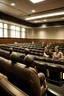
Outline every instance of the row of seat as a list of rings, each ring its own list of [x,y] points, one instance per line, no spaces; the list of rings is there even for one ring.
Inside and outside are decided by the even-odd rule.
[[[49,58],[43,58],[43,57],[34,56],[33,54],[34,60],[36,61],[32,64],[31,67],[35,67],[36,65],[38,72],[43,72],[45,75],[48,81],[50,79],[50,80],[53,80],[53,82],[56,82],[57,81],[57,83],[59,83],[61,85],[63,83],[63,80],[62,79],[63,79],[63,72],[64,72],[64,60],[53,60]],[[7,59],[9,59],[9,60],[11,59],[16,62],[25,63],[23,61],[24,60],[25,54],[23,53],[23,54],[17,52],[12,52],[12,54],[10,54],[10,52],[9,51],[7,51],[0,49],[0,56],[1,56]],[[12,58],[9,57],[12,55]],[[54,74],[56,74],[56,76],[54,76]],[[62,78],[61,78],[61,75],[62,75]],[[51,70],[52,68],[53,70]],[[60,66],[60,67],[57,67]],[[49,77],[48,74],[49,74]],[[52,77],[53,74],[53,77]],[[58,69],[60,69],[58,70]],[[60,75],[60,74],[62,74]],[[51,70],[51,71],[50,70]],[[53,71],[53,72],[52,72]],[[57,77],[57,78],[56,78]]]
[[[60,65],[52,63],[48,63],[40,61],[36,61],[35,59],[34,63],[35,61],[34,65],[31,66],[36,66],[37,71],[39,72],[43,72],[45,75],[47,79],[47,81],[51,81],[49,82],[62,86],[60,85],[64,84],[64,79],[63,75],[64,71],[64,65],[58,64]]]
[[[13,54],[17,54],[13,57],[16,58],[17,61],[23,63],[23,60],[26,54],[30,52],[25,51],[25,53],[21,53],[12,51],[12,52],[6,50],[0,49],[0,56],[1,56],[7,59],[10,59],[10,54],[12,53]],[[54,60],[50,58],[46,58],[41,56],[33,55],[34,56],[34,60],[45,62],[52,63],[60,64],[63,65],[64,63],[64,59],[62,60],[58,60],[56,59]],[[30,55],[31,55],[31,54],[30,53]]]
[[[13,60],[15,59],[12,59],[12,54],[11,56],[11,60],[6,59],[2,57],[0,57],[0,72],[4,74],[8,77],[9,81],[22,90],[30,96],[43,96],[43,95],[47,89],[47,84],[42,82],[46,81],[45,80],[45,77],[43,73],[38,73],[40,74],[35,73],[32,68],[27,68],[26,65],[22,64],[23,63],[19,63]],[[27,58],[24,59],[27,60],[23,62],[28,62],[24,64],[28,64],[29,62],[29,65],[32,61],[29,56],[29,54]],[[20,96],[22,96],[21,94]]]
[[[38,72],[43,72],[45,75],[48,81],[50,79],[50,80],[53,80],[55,82],[59,83],[60,86],[63,83],[63,72],[64,72],[64,65],[63,64],[64,64],[64,61],[53,61],[56,62],[58,64],[52,63],[52,62],[47,63],[46,61],[49,60],[47,58],[45,59],[45,58],[41,58],[39,59],[38,57],[37,59],[33,56],[34,57],[34,63],[32,63],[31,67],[35,67],[36,66],[36,70],[38,70]],[[12,58],[14,61],[18,61],[19,63],[20,61],[18,61],[19,59],[18,59],[19,57],[17,58],[17,56],[18,54],[14,52],[12,52],[11,56],[12,55]],[[40,59],[44,59],[44,60],[40,60]],[[60,62],[62,62],[62,64]],[[54,76],[55,73],[55,76]],[[43,62],[43,61],[45,61]],[[58,77],[56,78],[56,77]],[[31,55],[32,56],[32,55]],[[10,59],[11,59],[11,58]],[[24,63],[24,62],[23,62]],[[59,62],[59,63],[58,63]]]

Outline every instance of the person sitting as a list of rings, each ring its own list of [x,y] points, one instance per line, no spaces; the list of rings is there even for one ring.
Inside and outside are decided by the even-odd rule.
[[[43,55],[43,57],[49,58],[49,52],[48,47],[45,47]]]
[[[51,47],[52,43],[48,43],[50,44],[47,44],[44,50],[44,52],[43,56],[47,58],[52,58],[52,53],[53,55],[52,48]]]
[[[30,68],[28,69],[33,70],[36,75],[37,73],[37,75],[40,80],[40,81],[41,86],[43,82],[44,88],[46,87],[46,79],[44,74],[40,72],[39,74],[36,69],[31,67],[30,67],[34,62],[34,57],[28,54],[28,55],[25,56],[24,61],[23,63],[27,66],[24,68]]]
[[[53,52],[51,46],[48,51],[49,57],[50,58],[52,58]]]
[[[55,52],[53,54],[52,59],[63,59],[63,53],[59,50],[59,46],[55,46]]]
[[[30,50],[27,48],[25,48],[25,55],[26,55],[30,54]]]
[[[19,46],[18,49],[22,49],[22,46]]]

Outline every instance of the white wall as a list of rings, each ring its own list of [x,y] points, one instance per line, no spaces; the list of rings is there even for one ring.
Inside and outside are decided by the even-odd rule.
[[[32,38],[37,39],[64,39],[64,27],[50,27],[48,28],[36,28],[28,31],[27,34],[27,38],[31,38],[34,39]]]

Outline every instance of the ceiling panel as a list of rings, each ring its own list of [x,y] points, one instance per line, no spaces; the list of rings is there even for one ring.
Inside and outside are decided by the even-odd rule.
[[[59,10],[57,11],[61,10],[64,11],[64,0],[46,0],[42,2],[35,4],[32,3],[28,0],[0,0],[0,11],[1,11],[10,15],[14,16],[18,18],[26,20],[24,19],[27,17],[28,17],[40,15],[46,13],[46,14],[50,12],[51,14],[52,11],[56,11]],[[54,21],[58,20],[56,21],[58,21],[63,17],[64,17],[64,16],[62,16],[59,18],[56,17],[55,19],[53,16],[52,20],[50,17],[49,20],[47,21],[48,23],[50,19],[51,22],[51,20]],[[17,4],[13,7],[9,4],[13,3]],[[32,13],[31,10],[33,10],[34,8],[35,12],[36,13]],[[35,23],[33,22],[35,21],[30,20],[32,21],[27,21],[30,22]],[[43,22],[43,21],[44,20],[40,21]]]

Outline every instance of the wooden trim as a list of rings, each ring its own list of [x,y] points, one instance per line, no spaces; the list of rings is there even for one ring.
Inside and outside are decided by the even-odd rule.
[[[13,45],[14,42],[21,43],[26,43],[24,42],[28,43],[32,43],[33,40],[35,43],[49,42],[47,43],[51,42],[62,43],[64,43],[64,40],[58,39],[30,39],[24,38],[26,39],[20,38],[0,38],[0,44],[12,43]]]

